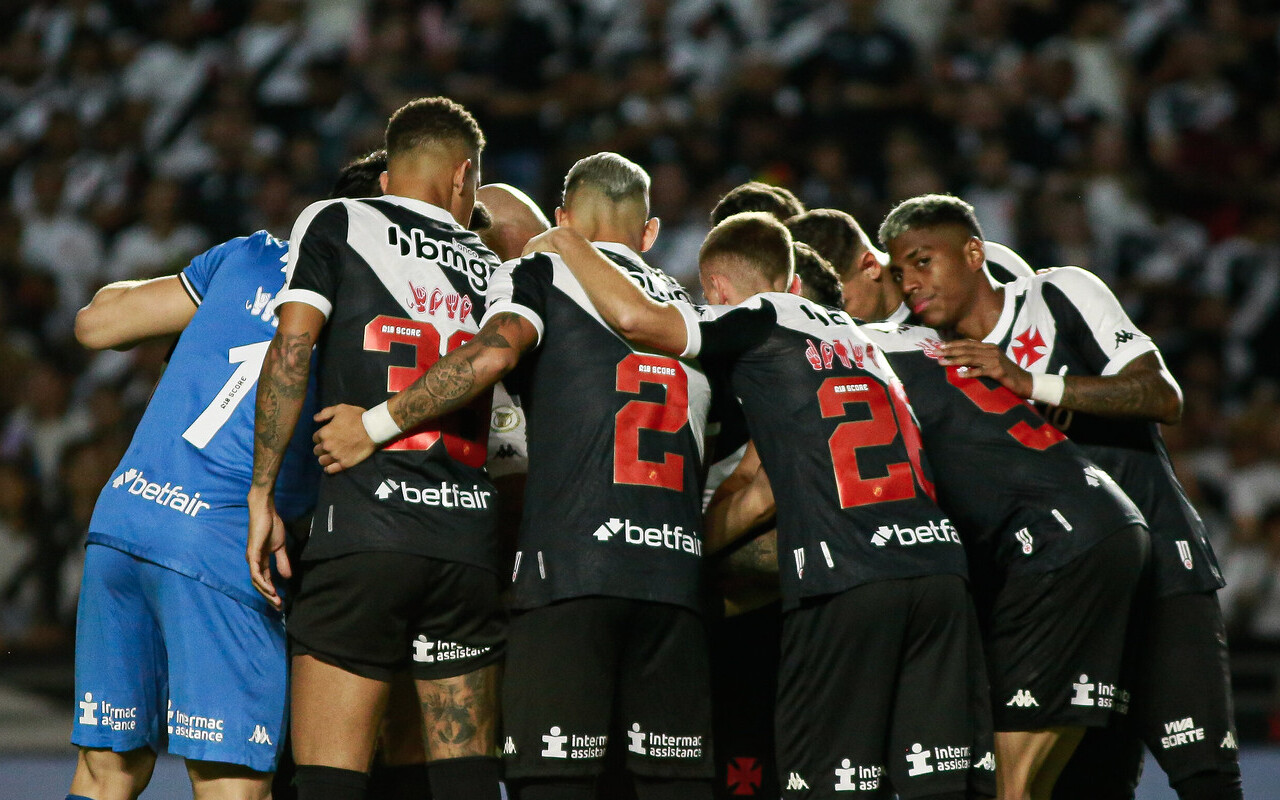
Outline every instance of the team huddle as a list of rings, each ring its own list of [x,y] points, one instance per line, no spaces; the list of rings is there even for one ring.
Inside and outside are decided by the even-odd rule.
[[[390,797],[562,799],[611,798],[1132,798],[1148,746],[1183,800],[1242,798],[1216,562],[1201,522],[1176,480],[1156,423],[1178,421],[1182,395],[1156,349],[1099,279],[1073,266],[1035,271],[1007,248],[985,241],[971,206],[952,196],[925,195],[901,201],[878,226],[880,249],[848,213],[804,208],[787,190],[747,183],[722,198],[698,257],[704,305],[642,257],[660,234],[644,169],[614,152],[583,157],[567,173],[554,228],[518,189],[479,185],[483,132],[461,105],[436,97],[406,104],[388,122],[385,150],[347,166],[330,196],[303,211],[287,244],[262,232],[212,248],[175,277],[106,286],[77,317],[77,336],[89,347],[114,347],[181,332],[163,379],[92,517],[77,629],[75,742],[81,750],[69,800],[137,797],[162,749],[186,758],[197,797],[266,798],[288,732],[300,800]]]

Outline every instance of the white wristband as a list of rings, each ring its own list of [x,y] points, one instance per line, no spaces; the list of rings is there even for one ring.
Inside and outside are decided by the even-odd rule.
[[[1065,389],[1065,376],[1050,374],[1032,374],[1032,384],[1031,399],[1052,406],[1057,406],[1061,403]]]
[[[362,415],[362,422],[368,435],[375,443],[380,445],[399,436],[402,432],[390,413],[387,401],[365,411]]]

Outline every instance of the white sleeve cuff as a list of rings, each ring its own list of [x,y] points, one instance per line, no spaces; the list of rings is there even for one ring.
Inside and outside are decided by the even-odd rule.
[[[332,304],[329,299],[314,291],[303,289],[286,289],[277,294],[275,304],[277,308],[284,303],[291,302],[299,302],[319,309],[327,321],[332,311]]]
[[[481,323],[481,327],[494,315],[498,313],[513,313],[527,320],[535,329],[537,336],[534,346],[540,345],[544,332],[544,324],[542,318],[535,311],[528,307],[510,300],[500,300],[487,307],[484,319]]]
[[[687,340],[684,350],[681,354],[682,358],[694,358],[700,353],[702,345],[700,321],[695,308],[685,303],[677,302],[673,304],[681,315],[685,327]]]

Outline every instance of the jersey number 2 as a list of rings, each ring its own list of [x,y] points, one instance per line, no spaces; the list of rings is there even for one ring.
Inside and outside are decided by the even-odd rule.
[[[845,417],[847,404],[864,403],[870,413],[870,418],[839,423],[829,440],[841,508],[847,508],[875,503],[909,499],[915,496],[917,483],[931,499],[935,496],[933,485],[925,478],[920,458],[921,438],[900,386],[895,383],[890,391],[878,382],[864,377],[833,377],[824,381],[817,393],[823,418]],[[864,477],[858,465],[858,452],[861,448],[893,444],[900,431],[909,462],[888,463],[886,476]]]
[[[619,362],[616,373],[616,390],[628,394],[639,394],[643,383],[660,384],[666,388],[666,397],[663,403],[632,399],[615,415],[614,482],[620,484],[636,484],[683,491],[684,457],[666,452],[661,462],[646,461],[639,457],[640,430],[676,433],[688,422],[688,392],[687,377],[679,362],[675,359],[632,353]]]

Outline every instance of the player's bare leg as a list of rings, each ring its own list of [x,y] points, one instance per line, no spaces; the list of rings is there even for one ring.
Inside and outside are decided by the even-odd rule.
[[[369,796],[395,800],[399,798],[419,798],[427,796],[427,772],[423,720],[413,679],[408,672],[398,672],[392,676],[389,697],[381,724],[375,761],[370,773]]]
[[[499,665],[494,664],[454,678],[416,681],[425,730],[424,740],[428,758],[428,772],[434,796],[442,800],[451,800],[455,797],[481,797],[475,792],[492,792],[493,799],[498,797],[499,763],[496,758],[498,702],[501,672]]]
[[[996,731],[995,737],[998,800],[1047,800],[1051,795],[1053,783],[1082,736],[1084,729],[1079,727],[1059,727],[1036,731]]]
[[[294,756],[299,766],[323,766],[366,773],[371,761],[379,724],[385,708],[389,691],[389,683],[359,676],[306,655],[292,658],[292,732]]]
[[[257,772],[241,765],[218,762],[187,759],[186,764],[188,773],[192,783],[194,800],[268,800],[271,796],[271,783],[272,773]]]
[[[147,747],[121,753],[102,748],[90,748],[80,747],[77,764],[70,788],[70,794],[93,798],[95,800],[131,800],[139,796],[150,780],[156,760],[156,754]]]

